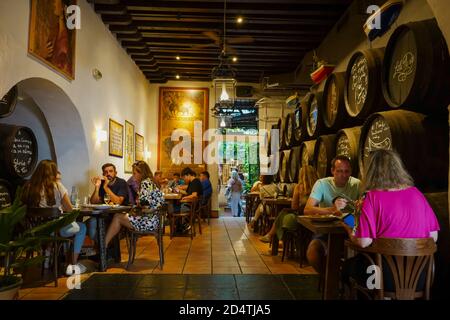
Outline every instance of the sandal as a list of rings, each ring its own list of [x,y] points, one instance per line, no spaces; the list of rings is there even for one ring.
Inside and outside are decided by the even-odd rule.
[[[264,243],[270,243],[272,242],[272,238],[268,235],[267,235],[260,237],[259,240]]]

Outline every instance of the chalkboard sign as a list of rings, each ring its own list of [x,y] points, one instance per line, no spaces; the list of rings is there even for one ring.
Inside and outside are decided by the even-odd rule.
[[[1,151],[0,156],[0,172],[3,177],[12,178],[10,179],[24,178],[30,175],[34,169],[37,161],[37,152],[38,148],[36,139],[31,129],[25,127],[1,124],[0,127],[0,147]]]
[[[1,98],[0,103],[0,118],[9,116],[14,110],[17,102],[18,92],[17,86],[14,86],[6,95]]]
[[[12,203],[11,194],[10,189],[11,191],[11,186],[7,181],[0,179],[0,209],[2,209],[11,205]]]

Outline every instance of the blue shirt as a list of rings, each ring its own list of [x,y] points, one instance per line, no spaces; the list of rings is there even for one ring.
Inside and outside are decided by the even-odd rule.
[[[329,207],[333,206],[333,199],[339,195],[343,194],[352,199],[355,200],[359,199],[360,195],[360,186],[361,182],[358,178],[350,177],[347,183],[344,187],[337,187],[334,182],[334,177],[326,177],[328,178],[323,178],[316,181],[311,192],[310,197],[318,201],[320,207]]]
[[[201,180],[203,192],[203,199],[208,199],[212,194],[212,187],[211,183],[209,179],[207,179],[202,181]]]

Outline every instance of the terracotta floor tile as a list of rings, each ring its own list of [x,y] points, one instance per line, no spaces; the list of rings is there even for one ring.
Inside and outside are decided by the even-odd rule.
[[[57,300],[61,299],[64,295],[65,294],[56,293],[58,294],[52,293],[54,294],[46,293],[41,293],[37,294],[32,293],[25,295],[22,300]]]

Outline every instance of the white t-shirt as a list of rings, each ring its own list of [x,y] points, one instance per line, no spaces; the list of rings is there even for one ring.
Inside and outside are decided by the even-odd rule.
[[[50,207],[47,203],[47,199],[45,198],[45,194],[43,188],[41,191],[41,199],[39,205],[39,207],[45,208],[52,207],[62,208],[62,200],[64,196],[64,195],[68,193],[67,190],[61,182],[56,182],[54,185],[55,205],[51,206]]]

